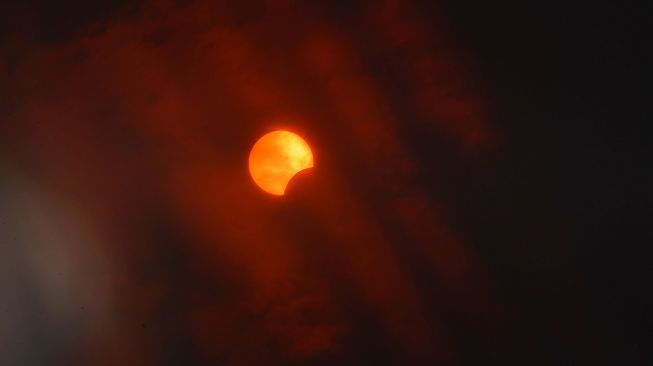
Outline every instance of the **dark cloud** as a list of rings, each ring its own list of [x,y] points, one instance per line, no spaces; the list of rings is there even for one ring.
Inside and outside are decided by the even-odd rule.
[[[604,137],[608,132],[590,127],[599,113],[582,114],[584,108],[604,99],[590,73],[571,77],[585,55],[619,53],[616,35],[595,47],[574,52],[571,41],[553,44],[531,7],[515,8],[518,16],[501,13],[508,1],[473,13],[461,4],[391,1],[349,3],[274,1],[195,1],[109,2],[32,2],[4,5],[0,83],[0,168],[4,247],[2,292],[7,294],[0,338],[0,356],[15,363],[108,364],[213,364],[238,365],[285,364],[548,364],[597,362],[628,357],[636,364],[643,355],[623,344],[629,336],[612,336],[614,308],[594,304],[605,294],[590,284],[605,256],[592,260],[582,258],[599,234],[579,239],[593,220],[584,201],[605,193],[608,204],[622,203],[619,191],[604,191],[588,182],[596,177],[623,184],[609,169],[575,168],[611,154],[591,147],[595,140],[582,134],[589,128]],[[282,200],[265,195],[249,180],[246,163],[249,149],[261,134],[276,128],[288,128],[302,134],[315,150],[316,168],[296,177]],[[592,41],[562,16],[554,40],[576,35],[586,43]],[[44,350],[37,356],[16,342],[31,342]],[[572,196],[587,189],[601,192],[578,198]],[[588,93],[577,98],[566,87]],[[618,232],[617,224],[599,233]]]

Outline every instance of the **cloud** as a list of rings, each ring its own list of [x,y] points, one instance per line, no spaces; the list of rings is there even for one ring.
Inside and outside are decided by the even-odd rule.
[[[425,362],[449,360],[454,352],[439,310],[424,292],[431,278],[440,278],[459,304],[478,301],[464,289],[483,287],[474,256],[448,227],[446,204],[438,204],[438,192],[419,180],[430,168],[431,156],[419,156],[408,135],[424,130],[423,138],[435,137],[457,141],[452,153],[465,158],[469,145],[483,149],[492,138],[481,101],[462,68],[455,67],[455,50],[439,49],[432,53],[430,44],[439,30],[428,29],[428,22],[409,9],[396,14],[383,6],[351,6],[357,25],[350,23],[339,9],[317,4],[262,2],[250,8],[235,2],[192,1],[178,4],[154,1],[134,9],[91,7],[75,11],[76,27],[65,28],[42,19],[48,37],[25,38],[13,46],[11,66],[4,65],[2,95],[12,95],[3,105],[2,154],[53,193],[68,198],[101,227],[106,236],[94,245],[117,272],[111,276],[112,329],[94,328],[92,340],[68,347],[64,353],[81,363],[118,362],[134,358],[141,364],[159,364],[165,360],[221,361],[226,364],[259,364],[263,362],[308,362],[322,358],[367,359],[369,344],[391,344],[384,352]],[[266,198],[251,182],[245,165],[249,148],[263,133],[281,126],[298,131],[315,146],[317,179],[298,190],[312,193],[295,205]],[[358,314],[367,311],[380,332],[362,340]],[[426,260],[428,279],[413,270],[418,258]],[[55,14],[65,20],[70,9],[62,6]],[[79,265],[71,252],[66,254],[71,267]]]

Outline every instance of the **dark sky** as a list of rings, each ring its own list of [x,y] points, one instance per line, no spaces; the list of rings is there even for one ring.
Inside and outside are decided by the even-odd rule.
[[[576,1],[521,2],[517,1],[251,1],[51,2],[46,0],[2,3],[0,12],[0,365],[433,365],[582,365],[643,365],[651,363],[650,252],[647,239],[650,172],[645,156],[649,141],[640,128],[651,119],[646,91],[652,80],[643,29],[652,10],[626,2]],[[314,149],[316,167],[297,176],[282,199],[266,195],[248,178],[247,152],[262,133],[284,127],[303,135]]]

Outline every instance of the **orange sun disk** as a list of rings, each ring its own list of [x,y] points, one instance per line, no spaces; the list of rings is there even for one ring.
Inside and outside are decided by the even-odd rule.
[[[289,131],[279,130],[265,134],[253,146],[249,156],[249,171],[254,181],[260,188],[269,193],[276,195],[283,195],[289,182],[298,172],[313,167],[313,154],[308,144],[298,135]]]

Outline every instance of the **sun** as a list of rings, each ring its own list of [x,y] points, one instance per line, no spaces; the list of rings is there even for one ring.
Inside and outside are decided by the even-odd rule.
[[[313,155],[310,147],[304,139],[298,135],[292,132],[283,130],[277,130],[266,134],[257,141],[252,148],[249,157],[249,168],[250,174],[255,183],[262,189],[267,192],[276,195],[284,195],[288,182],[299,172],[313,167]]]

